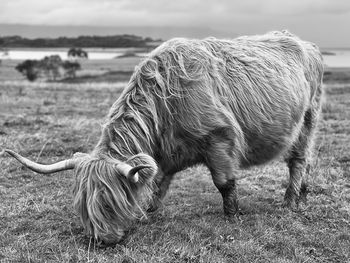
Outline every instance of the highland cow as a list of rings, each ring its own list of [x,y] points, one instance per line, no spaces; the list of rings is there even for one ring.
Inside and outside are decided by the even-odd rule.
[[[98,144],[90,154],[75,154],[73,158],[50,165],[45,165],[34,163],[10,150],[6,151],[32,170],[41,173],[51,173],[66,169],[74,169],[75,178],[74,195],[74,205],[86,230],[93,236],[108,243],[119,242],[130,223],[144,214],[145,209],[155,210],[162,200],[175,173],[197,164],[204,164],[209,168],[214,184],[222,195],[224,212],[228,215],[234,215],[238,210],[236,187],[236,176],[238,169],[266,163],[283,155],[289,167],[290,179],[284,198],[284,205],[292,208],[298,206],[305,173],[311,157],[312,138],[320,110],[323,69],[322,57],[316,46],[285,31],[258,36],[245,36],[230,40],[221,40],[210,38],[202,40],[174,39],[165,42],[148,55],[136,68],[129,82],[121,95],[111,108]]]

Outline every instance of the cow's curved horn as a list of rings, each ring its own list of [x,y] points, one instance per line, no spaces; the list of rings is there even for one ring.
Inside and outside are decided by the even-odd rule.
[[[132,182],[134,183],[138,182],[139,178],[138,171],[145,168],[152,168],[151,166],[145,165],[141,165],[134,167],[131,166],[125,163],[121,163],[116,166],[117,171],[119,172],[127,178]]]
[[[5,149],[4,151],[9,154],[16,159],[25,166],[34,171],[38,173],[45,174],[53,173],[61,171],[70,169],[74,169],[75,165],[78,160],[79,159],[69,159],[58,162],[53,164],[47,165],[37,163],[30,160],[26,158],[11,150]]]

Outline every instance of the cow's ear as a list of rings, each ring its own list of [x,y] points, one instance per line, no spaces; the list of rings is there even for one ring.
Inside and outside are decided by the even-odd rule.
[[[128,159],[126,163],[132,167],[131,173],[128,177],[131,182],[134,183],[141,185],[147,184],[153,181],[154,177],[157,173],[158,169],[157,165],[154,159],[150,156],[146,154],[138,154]]]

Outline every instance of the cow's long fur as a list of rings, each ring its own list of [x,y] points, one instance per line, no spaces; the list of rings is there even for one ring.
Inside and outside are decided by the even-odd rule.
[[[233,150],[229,154],[236,162],[237,166],[246,167],[264,163],[290,150],[300,135],[304,121],[305,112],[319,110],[323,69],[322,59],[319,51],[313,44],[306,42],[287,32],[273,32],[261,36],[242,37],[231,40],[220,40],[213,38],[201,40],[173,39],[164,43],[148,55],[136,68],[126,88],[111,109],[104,127],[100,141],[88,159],[80,163],[76,169],[75,204],[87,229],[97,237],[101,237],[105,240],[120,238],[122,230],[129,221],[138,217],[137,211],[142,211],[140,199],[150,198],[153,179],[158,165],[166,173],[174,173],[197,163],[209,163],[212,143],[211,138],[215,136],[223,139],[222,143],[230,141]],[[141,182],[133,184],[117,173],[113,167],[122,160],[135,165],[140,164],[151,164],[152,168],[141,172]]]
[[[144,154],[137,154],[126,160],[127,163],[134,166],[141,164],[146,164],[152,166],[152,168],[146,168],[139,172],[140,176],[140,181],[136,183],[132,183],[124,176],[117,171],[116,166],[121,162],[107,155],[101,154],[93,154],[87,157],[78,163],[74,171],[76,180],[73,192],[75,196],[74,201],[74,205],[88,234],[94,235],[97,240],[99,238],[105,241],[119,240],[124,234],[124,229],[128,227],[131,220],[145,215],[142,208],[143,202],[147,202],[152,193],[153,187],[152,177],[156,172],[157,166],[152,158]]]

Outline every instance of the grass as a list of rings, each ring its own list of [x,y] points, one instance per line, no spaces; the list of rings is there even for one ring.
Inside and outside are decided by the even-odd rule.
[[[201,166],[191,168],[176,175],[161,210],[133,226],[127,239],[117,246],[102,248],[84,235],[82,226],[72,207],[71,191],[74,179],[69,171],[47,176],[35,174],[8,157],[0,159],[0,262],[217,262],[350,262],[350,89],[349,72],[330,71],[325,77],[326,97],[315,145],[316,158],[308,180],[310,185],[307,206],[295,212],[280,208],[288,176],[285,164],[278,160],[269,165],[242,171],[238,176],[240,201],[244,214],[235,218],[228,218],[223,215],[221,197],[212,182],[208,170]],[[100,134],[100,127],[110,107],[119,95],[124,85],[120,83],[83,83],[29,83],[14,75],[8,80],[0,73],[0,147],[15,149],[31,159],[46,163],[57,161],[71,156],[75,151],[88,152],[93,148]],[[111,65],[102,74],[115,75],[109,71],[130,72],[134,66],[131,60],[125,58],[123,63]],[[102,62],[89,65],[89,70],[100,70],[104,67]],[[84,81],[93,81],[88,78]]]

